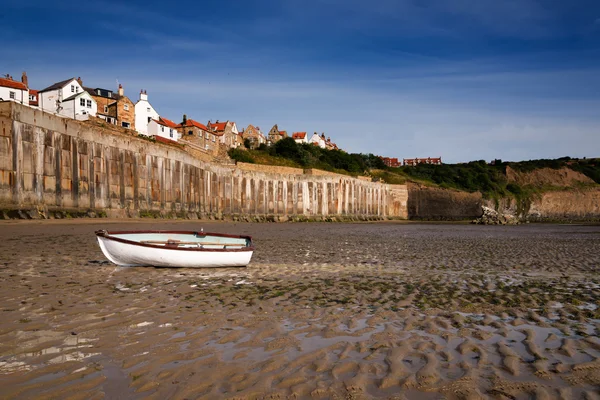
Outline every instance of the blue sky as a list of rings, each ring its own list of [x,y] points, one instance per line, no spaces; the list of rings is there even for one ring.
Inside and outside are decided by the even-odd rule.
[[[442,157],[446,163],[483,159],[523,160],[540,158],[600,156],[600,3],[596,0],[371,0],[269,0],[168,2],[162,1],[92,2],[4,0],[0,15],[1,32],[0,71],[17,77],[26,69],[31,87],[40,89],[73,76],[81,76],[86,86],[116,89],[117,80],[125,86],[125,93],[135,102],[142,88],[147,90],[150,101],[160,114],[179,123],[183,114],[200,121],[235,120],[240,128],[253,123],[266,133],[276,122],[280,129],[324,133],[345,150],[394,157]]]

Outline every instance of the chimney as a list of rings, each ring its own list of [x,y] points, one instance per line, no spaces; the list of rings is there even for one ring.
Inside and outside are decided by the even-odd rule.
[[[183,114],[183,120],[182,125],[186,124],[187,120],[187,115],[185,114]]]
[[[77,82],[80,83],[78,84],[82,86],[83,85],[82,80],[79,76],[77,79]]]
[[[28,87],[28,78],[26,73],[25,70],[22,74],[22,78],[21,79],[23,84],[27,87]]]
[[[124,90],[122,84],[119,84],[118,91],[119,96],[124,96]]]
[[[146,91],[142,89],[140,93],[140,100],[148,101],[148,97]]]

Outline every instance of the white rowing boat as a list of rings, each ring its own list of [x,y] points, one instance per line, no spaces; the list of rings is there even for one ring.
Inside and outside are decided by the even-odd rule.
[[[112,262],[120,266],[184,267],[192,268],[213,267],[230,267],[247,266],[252,256],[254,247],[250,236],[245,236],[186,231],[112,231],[100,230],[95,232],[101,249],[105,256]]]

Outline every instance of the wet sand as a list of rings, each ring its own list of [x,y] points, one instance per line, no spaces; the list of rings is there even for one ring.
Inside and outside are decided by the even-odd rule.
[[[597,399],[600,388],[600,226],[525,225],[508,227],[441,224],[374,223],[370,224],[256,224],[201,222],[75,220],[71,221],[7,221],[0,224],[0,398],[71,399],[196,399],[312,398],[487,399]],[[201,269],[117,268],[104,259],[93,233],[97,229],[200,229],[207,231],[252,234],[257,247],[250,267],[233,269]]]

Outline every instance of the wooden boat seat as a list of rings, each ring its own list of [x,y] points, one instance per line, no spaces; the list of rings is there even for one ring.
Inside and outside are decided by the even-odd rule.
[[[200,246],[211,245],[211,246],[215,245],[227,247],[228,246],[232,246],[245,247],[245,244],[237,243],[208,242],[187,241],[171,240],[164,241],[152,240],[140,241],[140,243],[145,244],[162,244],[166,246],[174,246],[176,247],[182,245],[195,245]]]

